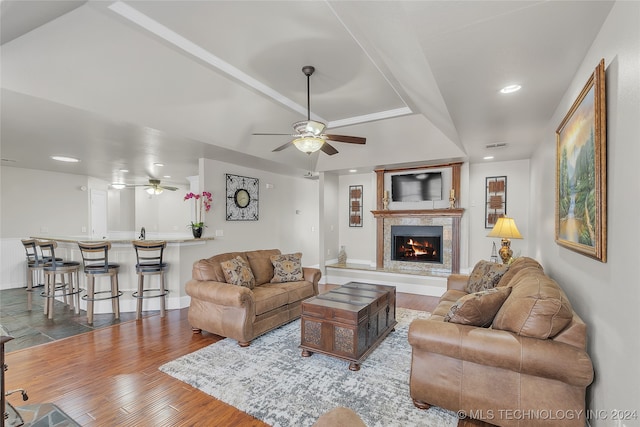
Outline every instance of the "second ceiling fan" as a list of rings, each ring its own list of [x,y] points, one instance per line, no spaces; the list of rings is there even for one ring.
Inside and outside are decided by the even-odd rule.
[[[324,134],[326,124],[316,121],[310,119],[310,77],[315,71],[314,66],[303,66],[302,71],[307,76],[307,120],[293,123],[294,134],[262,133],[255,133],[252,135],[288,135],[294,138],[294,139],[273,150],[275,152],[283,150],[293,144],[299,150],[309,154],[320,150],[329,155],[337,154],[339,152],[326,141],[331,141],[356,144],[366,144],[366,138],[360,137],[330,134]]]

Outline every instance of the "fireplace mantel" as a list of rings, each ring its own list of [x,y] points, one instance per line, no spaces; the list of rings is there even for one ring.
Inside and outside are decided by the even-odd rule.
[[[426,216],[429,217],[450,217],[461,218],[465,210],[461,208],[456,208],[452,209],[436,209],[414,210],[375,210],[371,211],[375,218],[402,217],[413,217],[417,216],[422,217]]]

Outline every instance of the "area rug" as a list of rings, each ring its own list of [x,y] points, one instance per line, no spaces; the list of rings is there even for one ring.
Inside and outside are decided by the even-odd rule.
[[[454,412],[435,407],[425,410],[416,409],[409,395],[409,379],[411,356],[411,348],[407,340],[408,327],[413,318],[428,317],[429,313],[398,308],[396,327],[362,364],[360,371],[349,371],[347,361],[315,353],[310,357],[301,357],[300,342],[300,320],[285,325],[254,340],[249,347],[241,348],[235,340],[226,339],[160,366],[160,370],[186,383],[275,427],[312,426],[321,415],[338,406],[345,406],[355,411],[369,427],[411,426],[454,427],[459,422]]]

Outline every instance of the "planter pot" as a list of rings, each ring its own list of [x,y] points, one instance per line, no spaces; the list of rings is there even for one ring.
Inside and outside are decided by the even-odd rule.
[[[194,238],[201,238],[203,231],[203,227],[192,227],[192,231]]]

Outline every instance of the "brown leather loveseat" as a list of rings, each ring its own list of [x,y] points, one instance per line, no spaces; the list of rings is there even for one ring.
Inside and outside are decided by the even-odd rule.
[[[530,258],[523,257],[516,260],[507,270],[496,273],[500,266],[476,265],[471,276],[453,275],[449,277],[447,290],[429,319],[414,320],[410,326],[408,340],[412,347],[410,394],[417,408],[425,408],[434,405],[500,426],[548,425],[585,426],[585,389],[594,380],[592,363],[586,351],[586,325],[572,309],[567,297],[558,284],[546,275],[539,263]],[[477,293],[469,292],[470,277],[478,276],[484,267],[489,279]]]
[[[191,297],[188,319],[195,334],[203,330],[219,335],[235,339],[242,346],[248,346],[252,339],[301,316],[301,301],[318,294],[318,282],[321,276],[320,270],[315,268],[302,267],[300,263],[301,253],[282,255],[278,249],[218,254],[210,258],[197,261],[193,266],[192,279],[185,286],[186,293]]]

